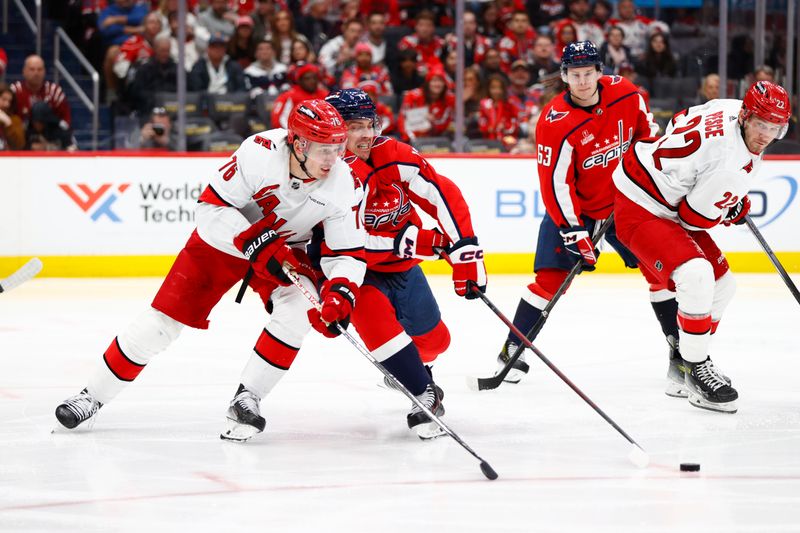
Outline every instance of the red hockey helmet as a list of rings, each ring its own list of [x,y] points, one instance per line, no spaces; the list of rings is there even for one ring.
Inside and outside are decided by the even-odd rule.
[[[342,144],[346,142],[347,130],[344,120],[334,106],[322,99],[314,99],[302,102],[293,108],[288,120],[288,140],[290,144],[297,138],[322,144]]]
[[[791,107],[789,97],[785,89],[779,85],[766,81],[759,81],[752,85],[744,97],[741,116],[745,121],[750,115],[754,115],[765,121],[783,126],[777,138],[783,138],[788,128],[788,123],[791,117]]]

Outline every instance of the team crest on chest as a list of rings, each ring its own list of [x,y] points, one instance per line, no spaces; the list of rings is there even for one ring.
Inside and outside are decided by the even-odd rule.
[[[551,108],[548,113],[546,117],[546,121],[551,123],[556,122],[566,117],[569,113],[569,111],[561,112],[557,111],[553,108]]]
[[[406,217],[411,212],[411,205],[402,188],[396,184],[391,184],[391,187],[383,189],[377,194],[371,195],[366,206],[365,213],[365,225],[377,229],[386,224],[390,224],[395,227],[403,223]]]

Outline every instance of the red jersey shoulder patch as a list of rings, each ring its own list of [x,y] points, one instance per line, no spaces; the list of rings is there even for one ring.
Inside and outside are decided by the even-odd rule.
[[[569,113],[569,111],[559,112],[555,108],[551,108],[548,112],[546,116],[546,121],[552,123],[556,122],[565,118]]]

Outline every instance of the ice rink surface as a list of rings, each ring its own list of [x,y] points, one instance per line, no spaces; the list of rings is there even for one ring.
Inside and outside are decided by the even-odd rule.
[[[147,367],[137,381],[101,410],[92,430],[55,431],[54,408],[61,400],[79,391],[114,335],[149,304],[160,279],[35,280],[0,296],[0,532],[284,531],[457,532],[783,532],[800,530],[800,343],[797,336],[800,309],[776,274],[738,275],[739,290],[712,344],[712,356],[740,392],[737,415],[706,412],[663,394],[668,354],[640,276],[582,275],[559,303],[536,345],[571,379],[651,454],[651,466],[639,470],[625,458],[631,446],[537,359],[524,382],[480,394],[466,389],[465,376],[491,376],[505,331],[501,323],[482,302],[457,299],[444,276],[431,279],[454,341],[435,367],[435,376],[445,391],[446,422],[500,473],[497,482],[486,481],[475,459],[447,437],[424,443],[405,428],[408,399],[377,386],[381,375],[343,339],[328,341],[312,331],[289,374],[261,404],[268,429],[244,445],[219,441],[226,407],[238,384],[240,372],[267,317],[253,292],[238,306],[231,292],[214,311],[210,331],[185,330],[180,339]],[[492,276],[487,294],[511,317],[526,276]],[[700,474],[679,473],[680,462],[701,463]]]

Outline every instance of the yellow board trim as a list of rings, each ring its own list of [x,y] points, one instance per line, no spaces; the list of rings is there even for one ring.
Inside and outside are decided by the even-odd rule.
[[[124,277],[165,276],[174,261],[175,256],[40,256],[44,266],[40,277]],[[489,274],[527,274],[532,272],[534,254],[492,253],[486,255],[486,263]],[[764,252],[731,252],[725,254],[733,271],[745,273],[766,273],[776,271]],[[598,263],[598,273],[631,273],[635,271],[626,268],[617,254],[603,254]],[[29,260],[31,256],[19,257],[0,257],[0,279],[9,275]],[[791,273],[800,273],[800,252],[778,252],[777,256],[786,270]],[[451,268],[443,261],[423,263],[423,270],[430,274],[450,274]]]

